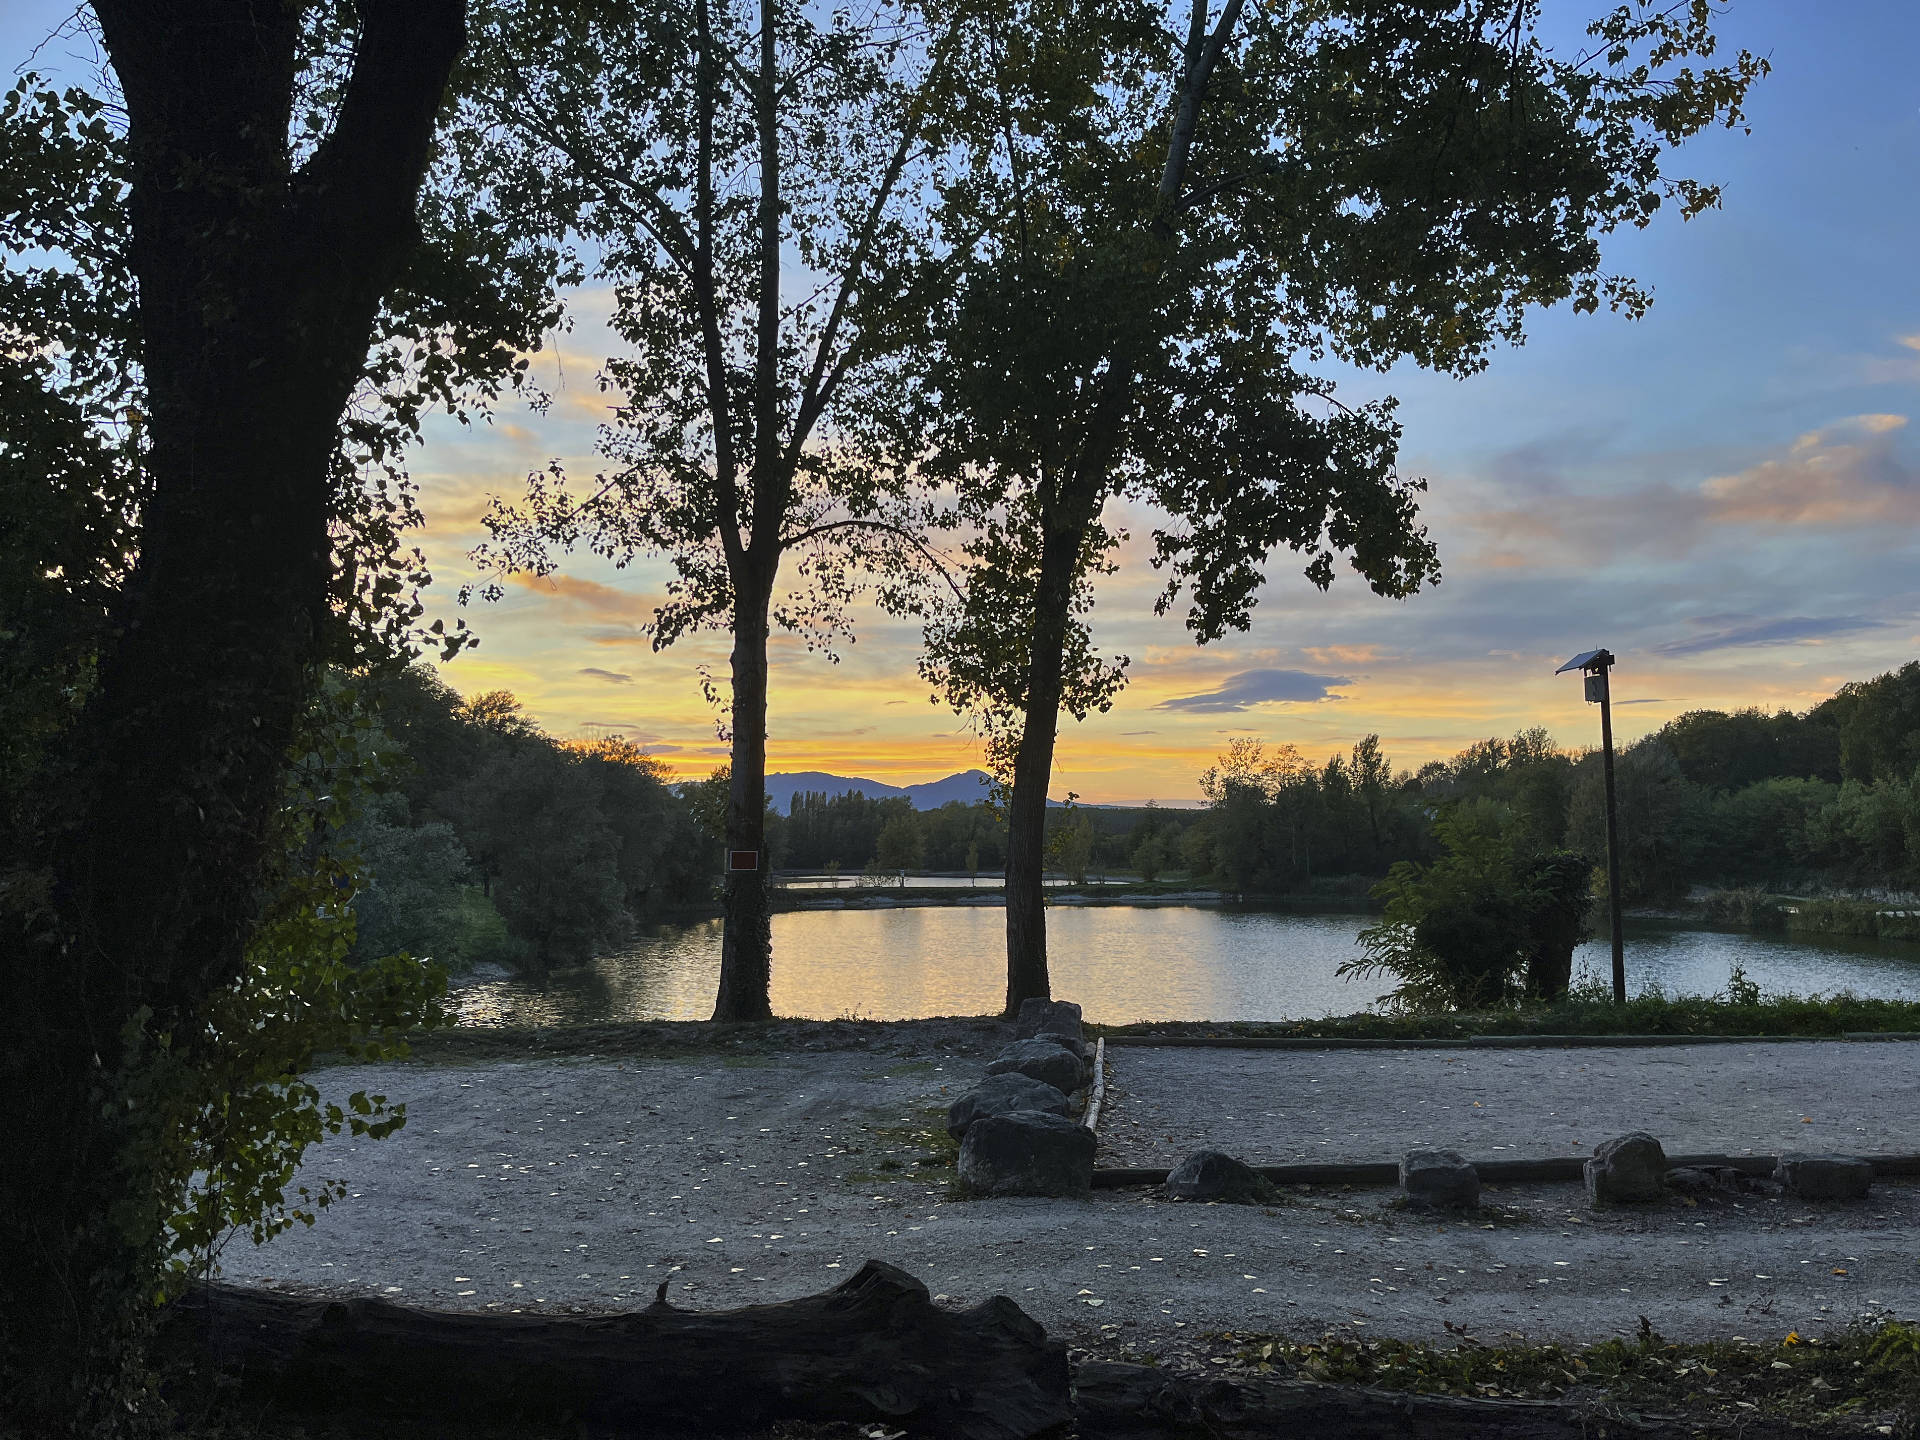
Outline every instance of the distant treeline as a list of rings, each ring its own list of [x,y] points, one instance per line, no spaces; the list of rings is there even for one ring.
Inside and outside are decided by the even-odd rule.
[[[1637,901],[1672,900],[1696,884],[1774,887],[1906,887],[1920,879],[1920,662],[1847,687],[1807,712],[1690,711],[1622,750],[1617,763],[1624,896]],[[1246,894],[1308,891],[1318,876],[1382,873],[1397,860],[1427,861],[1435,856],[1432,821],[1443,806],[1468,807],[1478,828],[1497,830],[1521,853],[1569,848],[1597,860],[1604,855],[1603,786],[1598,751],[1569,752],[1537,729],[1477,743],[1450,759],[1395,773],[1374,736],[1316,768],[1291,751],[1238,741],[1202,781],[1211,808],[1185,836],[1182,856],[1194,873]]]

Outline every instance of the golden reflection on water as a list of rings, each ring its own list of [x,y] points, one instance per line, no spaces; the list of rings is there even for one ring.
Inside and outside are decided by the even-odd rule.
[[[1332,972],[1355,953],[1356,917],[1232,913],[1192,907],[1060,907],[1047,912],[1054,993],[1080,1001],[1092,1021],[1312,1016],[1363,1009],[1384,991],[1378,983],[1339,980]],[[793,1017],[887,1019],[996,1013],[1004,1000],[1004,911],[996,905],[786,912],[773,916],[772,1004],[776,1014]],[[555,973],[544,988],[503,978],[456,986],[454,1000],[463,1024],[551,1024],[607,1019],[702,1019],[711,1014],[720,954],[720,921],[664,928],[582,968]]]
[[[1363,916],[1309,916],[1171,906],[1165,908],[1056,904],[1047,911],[1053,993],[1082,1003],[1088,1019],[1105,1024],[1140,1020],[1309,1018],[1364,1010],[1390,988],[1380,980],[1341,980],[1334,971],[1359,952],[1355,937]],[[772,1004],[776,1014],[793,1017],[886,1019],[997,1013],[1004,997],[1004,912],[999,906],[933,906],[788,912],[773,916]],[[656,930],[587,966],[555,973],[544,986],[505,977],[456,981],[451,1003],[463,1024],[558,1024],[607,1020],[704,1019],[711,1013],[719,966],[721,925],[718,919]],[[1862,995],[1920,999],[1920,947],[1886,942],[1807,942],[1791,937],[1629,926],[1629,986],[1635,992],[1654,981],[1673,993],[1713,994],[1723,988],[1734,962],[1770,994],[1850,990]],[[1576,958],[1579,969],[1597,973],[1606,966],[1605,941],[1583,945]]]

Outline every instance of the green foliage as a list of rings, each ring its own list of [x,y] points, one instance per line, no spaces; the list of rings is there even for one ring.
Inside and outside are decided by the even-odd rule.
[[[1708,918],[1720,923],[1758,931],[1783,931],[1786,927],[1786,911],[1783,905],[1760,887],[1737,887],[1709,892],[1702,900],[1702,909]]]
[[[535,969],[583,961],[648,917],[710,899],[720,860],[710,794],[698,785],[679,795],[659,762],[619,737],[570,746],[545,734],[507,691],[486,692],[466,701],[423,666],[382,678],[370,701],[384,724],[395,789],[355,818],[346,835],[370,877],[353,901],[362,933],[355,952],[363,959],[397,947],[432,956],[453,969],[488,962]]]
[[[1530,977],[1549,992],[1564,990],[1573,950],[1581,938],[1590,903],[1591,862],[1569,851],[1530,855],[1516,851],[1514,835],[1503,830],[1501,813],[1488,801],[1460,803],[1442,810],[1432,827],[1444,853],[1430,866],[1398,862],[1375,892],[1385,905],[1382,921],[1360,933],[1366,956],[1340,966],[1340,975],[1391,974],[1401,982],[1385,1002],[1400,1010],[1479,1009],[1520,999]]]
[[[144,1129],[147,1149],[136,1158],[163,1210],[170,1286],[210,1266],[230,1235],[241,1230],[259,1244],[297,1223],[307,1225],[343,1191],[337,1181],[295,1186],[295,1174],[307,1149],[330,1134],[384,1138],[405,1123],[405,1106],[361,1091],[330,1099],[302,1076],[324,1051],[362,1060],[404,1056],[404,1034],[441,1024],[445,976],[439,965],[398,952],[354,963],[355,918],[347,900],[365,876],[330,840],[350,824],[356,806],[381,780],[385,764],[356,690],[336,683],[327,687],[309,715],[276,824],[276,854],[264,914],[248,948],[241,976],[204,1006],[195,1035],[147,1034],[139,1021],[127,1036],[145,1062],[129,1066],[124,1085],[129,1102],[168,1116],[170,1124]],[[129,1233],[140,1233],[148,1218],[128,1216]]]

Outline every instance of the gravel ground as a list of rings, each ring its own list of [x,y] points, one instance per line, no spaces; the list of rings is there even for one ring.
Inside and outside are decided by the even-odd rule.
[[[980,1035],[927,1029],[891,1048],[348,1067],[315,1075],[328,1094],[363,1088],[408,1101],[408,1126],[388,1141],[322,1144],[308,1168],[347,1181],[350,1195],[319,1221],[256,1250],[241,1239],[224,1256],[228,1278],[313,1292],[377,1294],[429,1306],[548,1310],[633,1308],[664,1282],[677,1305],[716,1309],[816,1292],[848,1276],[870,1255],[904,1266],[957,1305],[1005,1292],[1070,1342],[1101,1351],[1176,1355],[1207,1331],[1264,1329],[1316,1334],[1330,1326],[1434,1340],[1456,1326],[1481,1335],[1590,1340],[1633,1331],[1641,1314],[1674,1339],[1815,1332],[1873,1313],[1920,1314],[1920,1271],[1912,1257],[1920,1188],[1884,1183],[1864,1206],[1818,1207],[1750,1192],[1595,1216],[1570,1185],[1488,1193],[1493,1210],[1470,1221],[1423,1218],[1390,1208],[1387,1191],[1289,1193],[1272,1207],[1174,1205],[1141,1192],[1097,1192],[1089,1202],[950,1199],[950,1157],[929,1136],[942,1107],[981,1074]],[[1441,1059],[1429,1052],[1297,1053],[1112,1050],[1115,1126],[1182,1114],[1183,1135],[1256,1158],[1386,1158],[1419,1138],[1462,1142],[1471,1156],[1510,1142],[1526,1155],[1559,1149],[1538,1139],[1585,1103],[1589,1144],[1629,1122],[1648,1125],[1679,1149],[1775,1145],[1786,1091],[1777,1073],[1825,1054],[1847,1066],[1844,1098],[1862,1124],[1895,1094],[1895,1071],[1912,1046],[1796,1046],[1686,1051],[1593,1052],[1526,1052]],[[1893,1109],[1864,1137],[1811,1100],[1835,1087],[1806,1070],[1807,1139],[1858,1150],[1913,1148],[1914,1107]],[[1201,1094],[1313,1096],[1272,1117],[1315,1141],[1287,1149],[1262,1109],[1258,1145],[1239,1138],[1224,1109],[1208,1128]],[[1432,1128],[1433,1106],[1471,1107],[1503,1095],[1491,1129]],[[1601,1075],[1641,1106],[1620,1122],[1599,1103]]]
[[[1455,1148],[1471,1159],[1585,1154],[1608,1137],[1632,1130],[1652,1132],[1671,1153],[1920,1152],[1920,1043],[1800,1042],[1753,1045],[1465,1051],[1300,1051],[1108,1046],[1109,1103],[1101,1128],[1100,1164],[1170,1166],[1195,1148],[1219,1148],[1255,1164],[1391,1160],[1418,1146]]]

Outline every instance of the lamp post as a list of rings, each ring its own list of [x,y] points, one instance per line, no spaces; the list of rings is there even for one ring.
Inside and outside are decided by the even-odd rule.
[[[1625,1004],[1626,992],[1615,777],[1611,725],[1609,672],[1616,658],[1604,648],[1578,654],[1556,670],[1555,674],[1578,670],[1584,673],[1586,701],[1600,705],[1601,717],[1606,830],[1609,913],[1611,936],[1613,996],[1615,1004]]]

